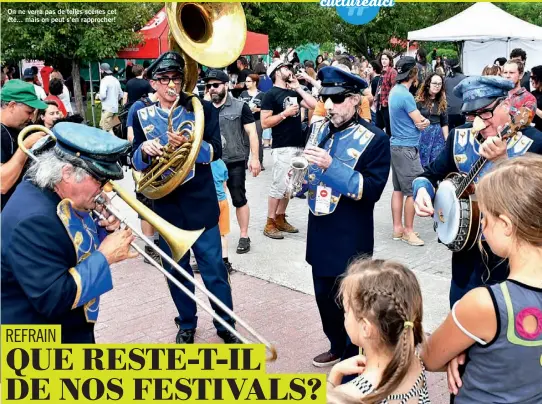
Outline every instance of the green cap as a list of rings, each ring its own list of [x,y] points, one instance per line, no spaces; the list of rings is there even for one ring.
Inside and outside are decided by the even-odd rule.
[[[33,84],[25,82],[21,80],[16,79],[14,80],[10,80],[0,89],[0,100],[4,102],[8,102],[12,101],[24,104],[36,109],[45,109],[49,106],[39,99],[37,95]]]

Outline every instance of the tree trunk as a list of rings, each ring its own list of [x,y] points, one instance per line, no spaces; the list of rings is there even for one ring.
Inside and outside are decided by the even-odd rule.
[[[86,111],[83,104],[81,84],[80,83],[80,61],[75,58],[72,62],[72,76],[74,93],[74,97],[76,106],[76,110],[78,114],[80,114],[86,121]]]

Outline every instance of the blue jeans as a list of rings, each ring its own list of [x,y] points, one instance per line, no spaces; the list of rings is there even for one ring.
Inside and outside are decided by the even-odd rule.
[[[233,310],[231,287],[229,280],[229,275],[222,259],[222,249],[218,225],[205,231],[192,246],[201,276],[206,288],[229,308]],[[181,329],[195,329],[197,325],[197,307],[195,302],[168,279],[168,284],[171,295],[179,314],[176,321]],[[164,268],[194,294],[195,286],[165,261]],[[190,265],[190,250],[179,260],[179,265],[193,277],[193,272]],[[235,322],[230,316],[218,308],[215,303],[211,303],[212,308],[220,317],[233,326]],[[170,256],[170,249],[160,236],[160,247]],[[218,332],[227,330],[217,321],[212,320]]]

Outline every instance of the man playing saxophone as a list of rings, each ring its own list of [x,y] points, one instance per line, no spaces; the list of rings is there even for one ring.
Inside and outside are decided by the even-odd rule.
[[[192,246],[201,275],[207,289],[224,303],[228,308],[233,309],[231,290],[228,273],[222,257],[220,233],[218,228],[219,206],[214,184],[210,163],[221,157],[222,151],[218,112],[209,101],[202,101],[205,118],[203,140],[194,166],[182,184],[165,196],[154,200],[154,212],[173,225],[186,230],[206,229]],[[134,168],[139,171],[143,171],[149,167],[153,157],[162,155],[166,143],[175,148],[187,143],[187,138],[179,133],[181,123],[187,120],[195,121],[189,96],[181,90],[185,76],[185,62],[177,52],[165,52],[148,69],[147,74],[154,89],[157,101],[148,107],[141,101],[137,101],[131,108],[129,113],[133,122],[134,141],[132,151]],[[178,315],[174,320],[178,328],[176,343],[193,343],[197,325],[196,303],[168,279],[169,289],[174,303],[178,311]],[[242,343],[239,339],[228,331],[219,323],[215,321],[218,334],[226,343]],[[164,267],[193,293],[195,286],[164,262]],[[179,263],[189,274],[193,274],[190,265],[190,252],[180,259]],[[215,312],[233,327],[235,321],[210,302]],[[170,250],[164,239],[160,236],[160,248],[171,256]],[[173,132],[168,130],[168,121],[171,116]],[[180,97],[178,107],[170,111],[176,101]]]
[[[319,95],[326,109],[328,120],[313,123],[312,133],[318,133],[317,146],[308,144],[303,154],[309,163],[307,176],[309,213],[306,260],[312,267],[315,295],[324,331],[330,342],[330,350],[314,357],[313,365],[319,367],[331,366],[343,358],[357,354],[357,348],[351,350],[344,324],[343,310],[336,301],[340,277],[344,272],[350,259],[359,255],[372,256],[374,241],[374,224],[373,217],[374,205],[380,198],[386,184],[390,169],[390,151],[389,140],[385,133],[360,117],[357,112],[361,101],[361,93],[368,85],[363,79],[337,67],[325,67],[319,71],[318,78],[322,84]]]
[[[102,187],[109,180],[121,179],[124,173],[118,159],[129,151],[130,144],[102,130],[79,124],[57,123],[52,130],[57,142],[42,144],[24,179],[18,186],[2,212],[1,245],[2,262],[1,275],[2,324],[60,324],[62,343],[94,343],[94,326],[98,317],[100,296],[113,289],[110,265],[138,255],[129,249],[134,237],[129,229],[119,230],[120,221],[102,210],[103,219],[97,218],[91,211],[102,209],[96,206],[95,198],[102,193]]]

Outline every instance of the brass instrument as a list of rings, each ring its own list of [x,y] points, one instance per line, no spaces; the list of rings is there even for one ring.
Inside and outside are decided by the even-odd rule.
[[[169,38],[170,50],[178,52],[185,61],[185,71],[183,90],[191,94],[198,80],[198,63],[210,67],[221,68],[230,64],[238,58],[245,44],[247,31],[245,15],[240,3],[166,3],[166,11],[170,29]],[[154,158],[152,163],[143,173],[133,172],[137,192],[141,193],[150,199],[158,199],[167,195],[183,183],[195,164],[201,145],[204,129],[204,116],[202,104],[195,96],[191,100],[195,116],[195,122],[184,122],[177,128],[172,128],[172,117],[179,98],[171,109],[169,117],[169,131],[175,132],[179,129],[189,140],[177,149],[168,144],[164,147],[162,155]]]
[[[271,356],[266,359],[271,362],[277,359],[277,349],[249,326],[214,295],[198,282],[176,262],[186,254],[203,230],[193,231],[188,231],[177,228],[160,217],[130,194],[114,181],[108,181],[103,188],[104,192],[114,192],[115,194],[108,201],[102,193],[96,198],[96,202],[117,218],[137,236],[141,239],[165,260],[177,271],[192,283],[212,301],[260,342],[270,350]],[[112,205],[111,200],[117,195],[145,220],[155,227],[172,251],[173,258],[158,247],[140,231],[128,223],[126,218],[122,218],[119,211]],[[165,276],[191,298],[224,327],[243,342],[249,344],[253,343],[241,334],[214,312],[212,308],[205,304],[163,267],[159,264],[140,247],[135,242],[130,245],[143,256]],[[21,150],[33,160],[38,161],[36,156],[24,146],[24,138],[33,131],[44,131],[48,136],[38,142],[47,141],[57,141],[53,132],[41,125],[30,125],[22,130],[18,137],[18,144]],[[103,214],[95,210],[93,214],[100,218],[104,218]]]

